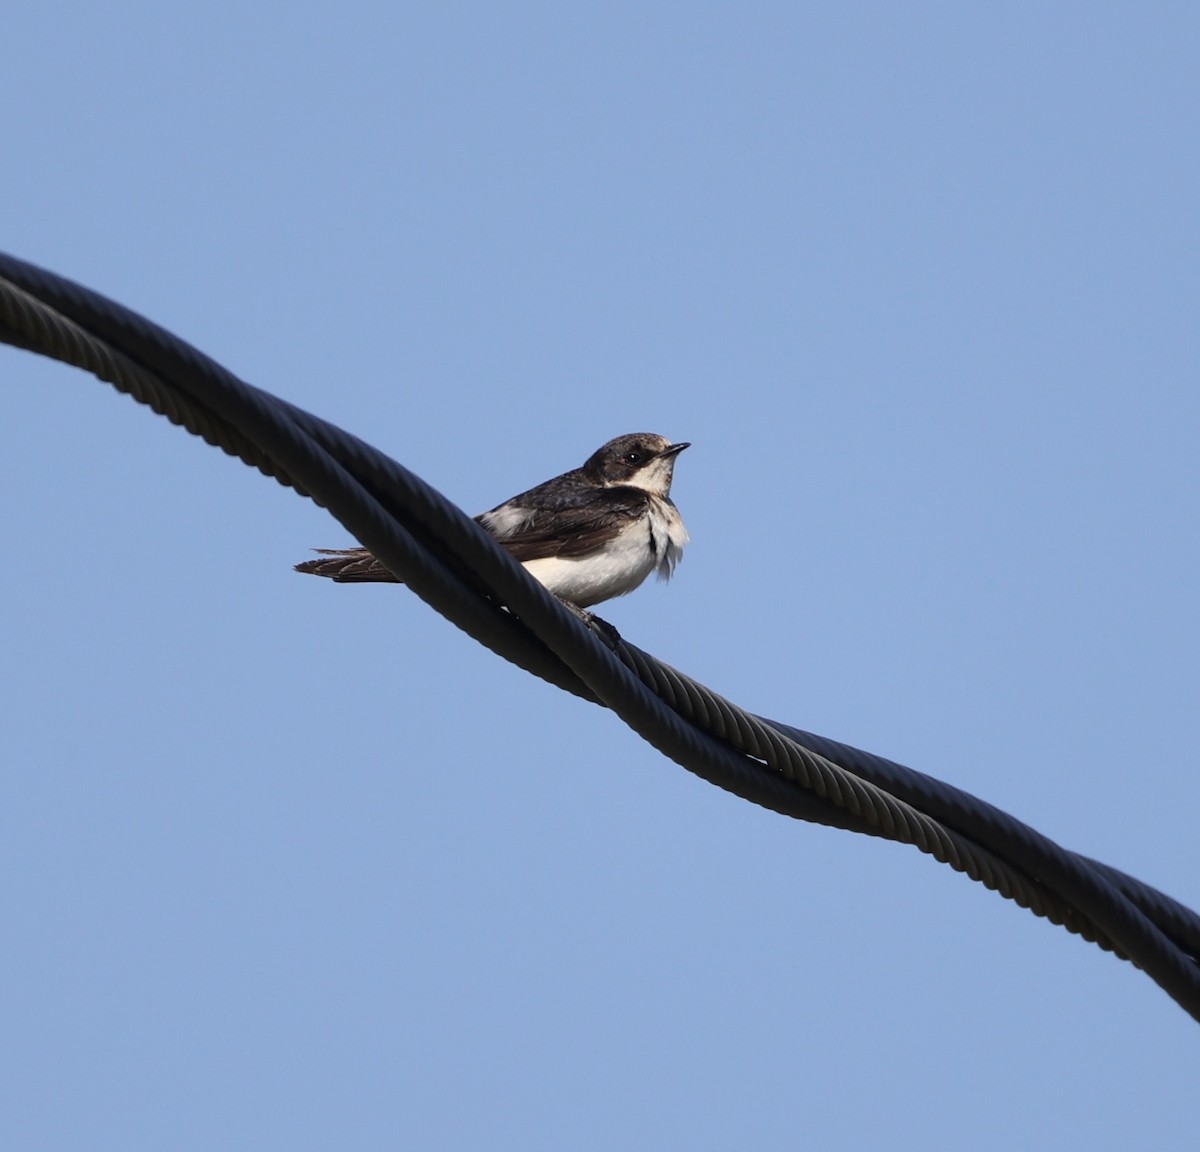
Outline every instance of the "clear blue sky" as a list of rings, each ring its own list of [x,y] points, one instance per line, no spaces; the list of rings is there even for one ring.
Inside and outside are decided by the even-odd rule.
[[[629,638],[750,708],[902,760],[987,798],[1062,841],[1200,906],[1200,777],[1197,772],[1200,285],[1200,11],[1192,4],[341,4],[167,6],[118,3],[15,7],[6,13],[0,247],[94,286],[166,325],[250,380],[363,434],[474,512],[570,466],[615,433],[644,429],[691,441],[674,490],[694,540],[674,583],[648,586],[604,612]],[[343,588],[291,573],[310,547],[349,542],[325,513],[73,370],[1,348],[0,751],[0,1142],[13,1149],[661,1149],[1187,1147],[1195,1138],[1200,1029],[1144,976],[911,850],[785,821],[705,786],[659,756],[609,714],[556,692],[484,652],[400,587]]]

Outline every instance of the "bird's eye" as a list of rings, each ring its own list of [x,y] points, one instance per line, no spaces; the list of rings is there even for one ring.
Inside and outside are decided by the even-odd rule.
[[[640,452],[636,451],[630,451],[625,458],[627,463],[632,464],[637,464],[642,460],[642,456]]]

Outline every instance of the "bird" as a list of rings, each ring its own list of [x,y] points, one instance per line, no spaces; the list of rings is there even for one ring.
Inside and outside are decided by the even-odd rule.
[[[654,571],[663,580],[670,579],[690,538],[670,493],[676,459],[689,442],[673,443],[657,433],[631,433],[609,440],[580,466],[532,488],[475,517],[476,521],[518,560],[532,576],[567,604],[581,610],[633,591]],[[321,557],[295,565],[295,570],[345,583],[400,582],[367,548],[346,549],[315,549]]]

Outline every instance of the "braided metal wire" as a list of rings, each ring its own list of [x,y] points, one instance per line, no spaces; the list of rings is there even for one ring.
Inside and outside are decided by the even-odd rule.
[[[713,784],[785,815],[913,845],[1000,894],[1141,967],[1196,1019],[1200,1020],[1200,917],[1169,897],[1121,872],[1067,851],[990,805],[901,765],[747,712],[625,641],[601,621],[592,627],[554,598],[464,513],[404,467],[339,428],[241,381],[200,352],[122,306],[41,269],[0,254],[0,340],[87,370],[189,431],[324,506],[422,599],[493,651],[560,688],[609,707],[662,753]]]

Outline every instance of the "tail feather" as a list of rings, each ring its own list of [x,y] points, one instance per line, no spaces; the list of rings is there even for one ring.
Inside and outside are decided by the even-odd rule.
[[[365,582],[385,582],[400,583],[394,575],[365,548],[356,548],[344,550],[314,549],[321,555],[320,559],[309,560],[295,565],[295,571],[326,577],[338,582],[352,583]]]

